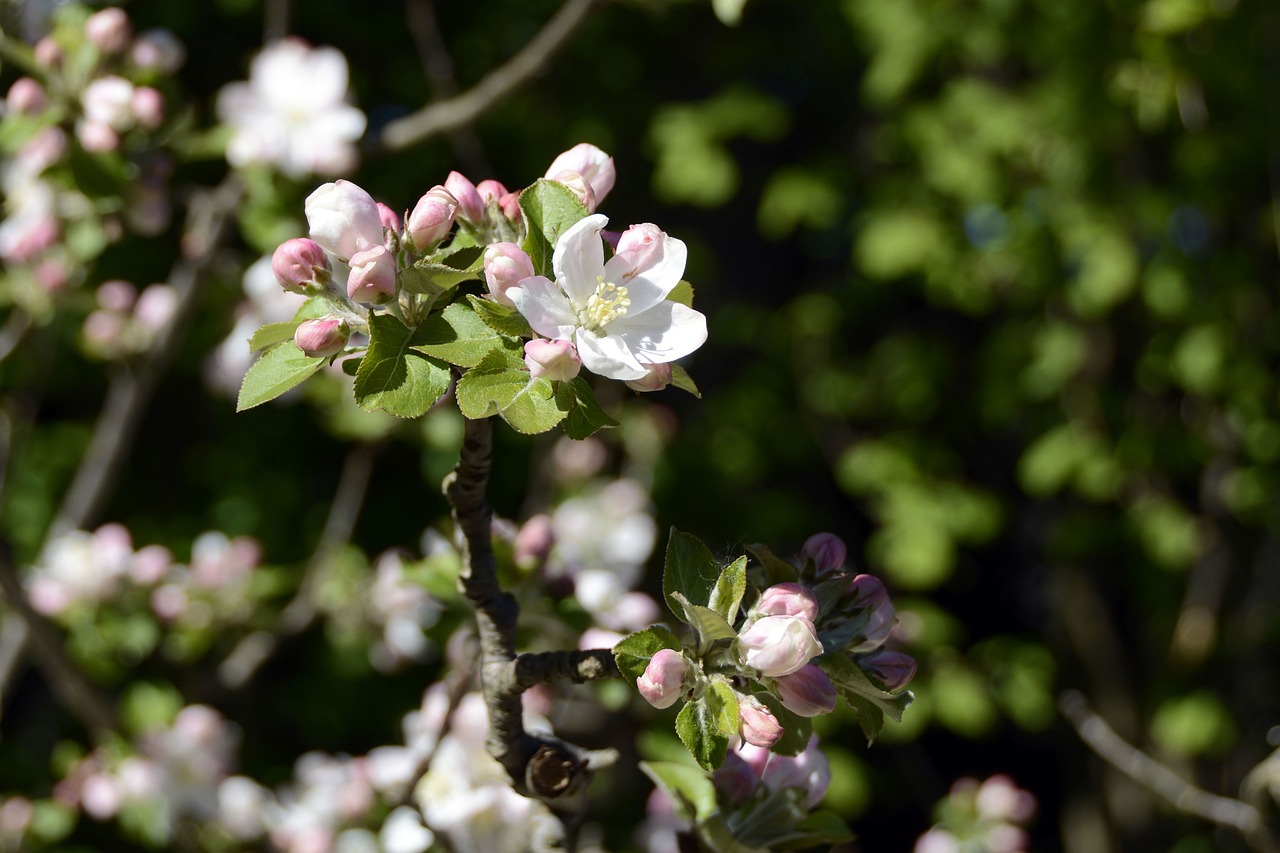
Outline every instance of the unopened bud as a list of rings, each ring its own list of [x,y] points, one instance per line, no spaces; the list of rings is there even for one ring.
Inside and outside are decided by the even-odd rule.
[[[625,381],[626,385],[633,390],[643,393],[662,390],[670,385],[672,380],[672,366],[668,363],[660,364],[646,365],[649,371],[643,378]]]
[[[384,229],[388,229],[398,234],[401,226],[399,216],[390,207],[383,203],[379,202],[376,205],[381,223]]]
[[[581,143],[557,156],[547,170],[546,176],[553,179],[556,174],[566,171],[572,171],[581,175],[590,186],[596,204],[602,203],[613,187],[616,179],[616,169],[613,159],[606,153],[597,147],[588,143]]]
[[[455,171],[451,171],[443,186],[454,198],[458,204],[458,215],[473,225],[482,224],[484,213],[484,203],[475,185],[469,179]]]
[[[787,788],[796,788],[807,792],[807,804],[811,809],[822,800],[831,781],[831,772],[828,759],[819,747],[817,735],[812,735],[805,750],[795,756],[772,755],[761,773],[761,779],[768,788],[775,791]]]
[[[823,653],[823,646],[818,640],[811,620],[801,616],[766,616],[752,623],[738,638],[745,664],[760,671],[761,675],[775,677],[792,674],[805,666],[812,658]]]
[[[131,37],[131,25],[125,12],[119,8],[112,7],[100,10],[89,17],[85,25],[85,34],[88,40],[104,53],[109,54],[122,53],[128,45]]]
[[[17,114],[32,115],[43,111],[47,105],[47,98],[43,87],[34,79],[27,77],[21,77],[12,84],[6,96],[6,105],[10,111]]]
[[[766,588],[751,610],[757,617],[766,616],[802,616],[812,622],[816,622],[819,610],[818,602],[812,592],[802,585],[795,583],[782,583]]]
[[[64,56],[62,48],[52,36],[47,36],[40,39],[35,45],[33,50],[34,58],[37,64],[45,68],[53,68],[60,65]]]
[[[343,351],[351,331],[344,321],[334,316],[304,321],[295,331],[294,342],[308,357],[329,357]]]
[[[681,653],[671,649],[660,649],[651,659],[643,674],[637,680],[637,686],[642,696],[652,705],[657,708],[667,708],[674,704],[680,697],[683,691],[683,683],[688,671],[688,665]]]
[[[801,556],[811,561],[818,572],[823,573],[837,570],[845,565],[847,554],[847,548],[842,539],[831,533],[818,533],[808,537],[801,550]]]
[[[149,129],[154,129],[160,126],[164,119],[165,111],[165,103],[163,95],[157,90],[151,87],[140,87],[134,90],[131,105],[131,111],[135,119],[140,126]]]
[[[169,324],[178,309],[178,294],[172,286],[158,283],[150,285],[141,292],[134,308],[134,318],[140,327],[151,333],[157,332]]]
[[[781,737],[785,730],[767,707],[751,696],[739,696],[739,712],[740,734],[743,740],[750,744],[767,749],[773,746]]]
[[[779,697],[786,708],[796,714],[806,717],[812,717],[830,713],[836,708],[837,692],[835,685],[822,669],[815,665],[809,664],[789,675],[778,677],[774,681]]]
[[[145,31],[138,36],[134,43],[130,53],[131,60],[140,69],[152,70],[171,75],[180,68],[186,57],[185,47],[169,29],[158,28]]]
[[[881,683],[887,692],[896,692],[904,688],[913,678],[917,670],[917,664],[913,658],[901,652],[889,650],[882,650],[863,656],[856,661],[872,678]]]
[[[447,235],[452,227],[459,208],[458,200],[442,186],[435,186],[421,197],[410,214],[407,223],[407,232],[415,248],[421,251],[434,247]]]
[[[356,302],[377,303],[382,296],[391,296],[395,294],[396,284],[396,272],[395,257],[382,245],[376,245],[352,255],[350,262],[350,275],[348,279],[348,297]]]
[[[485,179],[475,186],[483,204],[487,206],[490,201],[497,202],[509,193],[508,189],[501,183],[492,179]]]
[[[82,121],[76,125],[76,135],[82,147],[88,152],[107,152],[116,150],[119,145],[119,136],[110,126],[104,123],[93,121]]]
[[[667,234],[655,225],[650,223],[634,224],[619,236],[614,255],[623,261],[613,261],[613,267],[625,262],[625,268],[622,277],[629,278],[652,269],[663,261],[670,241]]]
[[[565,170],[553,175],[549,178],[560,183],[569,189],[581,202],[589,212],[594,212],[599,205],[591,186],[581,174],[575,171]]]
[[[280,245],[273,254],[271,263],[273,272],[277,280],[286,291],[297,293],[305,293],[317,286],[323,287],[328,283],[331,272],[330,262],[323,248],[313,240],[306,238],[294,238]]]
[[[507,294],[508,289],[519,285],[520,281],[535,275],[532,259],[517,245],[509,242],[492,243],[485,251],[483,264],[486,282],[491,295],[496,302],[509,306],[515,305]]]
[[[87,122],[103,124],[118,132],[126,130],[134,124],[133,102],[135,89],[132,83],[121,77],[112,75],[98,78],[86,86],[81,98]]]
[[[573,344],[566,340],[546,340],[534,338],[525,344],[525,362],[533,378],[544,378],[550,381],[563,381],[570,380],[577,376],[581,369],[582,362]]]
[[[95,294],[98,305],[105,310],[119,313],[123,313],[131,310],[137,298],[137,290],[131,283],[121,280],[110,280],[100,285]]]
[[[737,751],[730,749],[726,754],[724,763],[712,774],[712,781],[717,791],[723,793],[730,804],[736,805],[745,802],[754,790],[758,777],[755,769],[740,756]]]
[[[520,191],[514,191],[506,194],[498,200],[498,204],[505,218],[514,223],[520,223],[523,218],[523,213],[519,205]]]
[[[857,641],[849,646],[849,651],[860,652],[872,651],[883,645],[891,632],[896,620],[896,614],[887,592],[879,579],[869,574],[861,574],[854,577],[850,584],[849,591],[852,597],[849,609],[854,611],[861,610],[856,618],[863,621],[856,635]]]

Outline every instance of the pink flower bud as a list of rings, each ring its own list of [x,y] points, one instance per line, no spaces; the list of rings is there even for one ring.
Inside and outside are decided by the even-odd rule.
[[[396,291],[396,271],[395,258],[384,246],[379,244],[360,251],[351,257],[349,264],[351,269],[347,287],[349,298],[357,302],[375,303],[383,296],[393,296]]]
[[[551,381],[561,381],[570,380],[577,376],[581,368],[581,360],[573,344],[566,340],[553,341],[534,338],[525,344],[525,362],[533,378],[545,378]]]
[[[505,218],[515,223],[520,223],[523,218],[523,213],[519,205],[520,191],[514,191],[506,194],[498,200],[498,204]]]
[[[817,600],[809,589],[797,583],[781,583],[765,589],[751,610],[757,616],[802,616],[812,622],[816,622],[819,610]]]
[[[547,559],[554,545],[555,539],[554,526],[550,517],[544,514],[538,514],[530,518],[522,525],[515,538],[513,558],[517,565],[528,568],[539,566]]]
[[[887,692],[896,692],[904,688],[914,676],[917,670],[917,665],[913,658],[901,652],[889,650],[881,650],[862,657],[857,661],[870,677],[881,683]]]
[[[801,549],[801,556],[811,561],[818,572],[822,573],[836,570],[844,566],[846,561],[847,551],[845,543],[836,535],[829,533],[818,533],[808,538]]]
[[[160,545],[148,545],[136,552],[129,570],[129,576],[136,583],[143,585],[148,585],[159,583],[167,574],[172,564],[172,556],[168,549]]]
[[[304,204],[311,238],[326,250],[345,260],[352,259],[357,252],[383,244],[383,228],[376,201],[363,189],[350,181],[340,180],[320,186],[308,196]]]
[[[323,248],[313,240],[306,238],[294,238],[280,245],[273,254],[271,263],[273,272],[277,280],[286,291],[297,293],[304,293],[317,286],[323,287],[330,279],[331,268],[329,260]]]
[[[668,235],[655,225],[650,223],[634,224],[619,236],[615,251],[615,257],[623,260],[614,262],[614,267],[625,261],[626,265],[620,276],[629,278],[652,269],[664,260],[669,242]]]
[[[444,187],[456,200],[458,204],[458,215],[473,225],[482,223],[484,216],[484,202],[474,184],[469,179],[455,171],[451,171],[445,182]]]
[[[137,36],[130,53],[131,60],[139,69],[152,70],[165,74],[172,74],[180,68],[186,57],[185,48],[171,30],[160,28],[145,31]]]
[[[43,111],[47,105],[47,98],[43,87],[34,79],[27,77],[21,77],[14,82],[10,88],[6,97],[6,103],[9,110],[17,114],[33,115]]]
[[[776,678],[774,684],[784,706],[792,712],[805,717],[812,717],[830,713],[835,709],[837,698],[837,691],[834,684],[822,669],[815,665],[809,664],[794,673]]]
[[[86,86],[81,97],[86,122],[103,124],[118,132],[125,131],[134,124],[133,103],[135,88],[128,80],[118,76],[104,76],[93,81]]]
[[[40,39],[34,46],[34,60],[41,66],[45,68],[54,68],[60,65],[64,55],[61,47],[52,36],[47,36]]]
[[[594,212],[598,206],[598,202],[590,184],[579,172],[564,170],[550,176],[551,179],[564,185],[577,197],[589,212]]]
[[[739,696],[739,711],[740,733],[743,740],[752,745],[766,749],[773,746],[781,737],[785,730],[767,707],[751,696]]]
[[[858,641],[849,645],[848,650],[856,652],[872,651],[883,645],[891,632],[896,620],[896,613],[882,582],[872,575],[861,574],[854,577],[850,584],[849,591],[852,597],[849,607],[851,611],[863,611],[856,618],[863,621],[855,637]]]
[[[152,333],[158,332],[170,323],[178,307],[178,298],[175,289],[167,284],[153,284],[144,289],[140,295],[134,308],[134,319],[141,328]]]
[[[95,296],[99,306],[105,310],[119,313],[123,313],[132,309],[137,297],[137,290],[131,283],[121,280],[113,280],[102,283],[97,290]]]
[[[803,616],[766,616],[752,623],[738,638],[745,664],[759,671],[761,675],[774,678],[796,672],[823,651],[812,622]]]
[[[345,346],[350,333],[348,325],[338,317],[327,317],[303,321],[295,331],[294,342],[308,357],[327,357],[340,353]]]
[[[149,129],[154,129],[160,126],[164,120],[165,110],[165,103],[163,95],[157,90],[151,87],[140,87],[134,90],[131,105],[131,111],[137,123],[142,127]]]
[[[483,203],[487,206],[490,201],[498,202],[505,196],[509,194],[508,189],[502,184],[496,180],[488,179],[482,181],[476,185],[476,189]]]
[[[670,364],[645,365],[649,371],[643,378],[625,381],[626,385],[633,390],[643,393],[662,390],[671,384],[672,378],[672,368]]]
[[[655,708],[667,708],[674,704],[682,695],[684,681],[688,671],[688,665],[681,653],[670,649],[660,649],[651,659],[643,674],[637,680],[637,686],[642,696]]]
[[[88,40],[104,53],[109,54],[122,53],[128,45],[131,37],[131,26],[126,14],[122,9],[113,7],[100,10],[89,17],[85,25],[85,34]]]
[[[88,152],[107,152],[116,150],[119,145],[119,135],[108,125],[100,122],[82,121],[76,125],[76,135],[82,147]]]
[[[444,239],[452,227],[459,208],[458,200],[442,186],[435,186],[421,197],[410,214],[407,223],[407,230],[414,247],[421,251],[432,248]]]
[[[376,205],[379,215],[380,221],[384,229],[388,229],[398,234],[401,226],[399,216],[388,206],[378,201]]]
[[[602,203],[613,187],[616,179],[616,171],[613,159],[599,148],[588,143],[581,143],[557,156],[548,169],[546,175],[549,179],[560,172],[572,171],[581,175],[590,186],[596,203]]]
[[[489,245],[484,252],[484,272],[489,291],[495,301],[510,307],[515,306],[506,292],[511,288],[519,285],[520,281],[534,276],[535,272],[531,258],[517,245],[509,242],[500,242]]]
[[[1023,823],[1030,820],[1034,816],[1037,807],[1035,798],[1032,794],[1017,787],[1012,778],[1004,774],[997,774],[982,782],[976,794],[976,807],[980,817],[989,820]]]

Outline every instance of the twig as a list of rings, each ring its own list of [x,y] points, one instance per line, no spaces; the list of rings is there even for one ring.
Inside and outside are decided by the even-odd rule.
[[[515,638],[519,609],[515,599],[499,587],[491,538],[492,514],[485,497],[492,457],[492,424],[490,419],[466,420],[459,463],[445,479],[444,490],[463,540],[460,584],[464,593],[475,609],[480,648],[481,683],[489,715],[488,752],[504,766],[517,792],[546,803],[568,823],[579,812],[592,771],[617,757],[612,751],[592,752],[550,737],[532,735],[523,728],[521,694],[526,687],[556,673],[581,675],[585,678],[608,677],[609,665],[602,660],[603,652],[515,656]]]
[[[489,73],[474,86],[460,95],[429,104],[416,112],[387,124],[379,136],[368,140],[369,148],[392,151],[401,150],[427,139],[468,125],[499,101],[533,78],[568,41],[590,12],[602,0],[567,0],[537,34],[513,57]]]
[[[1258,808],[1239,800],[1212,794],[1184,780],[1173,771],[1120,738],[1102,718],[1092,711],[1084,695],[1077,691],[1068,690],[1059,697],[1059,708],[1085,743],[1097,754],[1118,770],[1142,786],[1164,798],[1180,811],[1240,832],[1253,848],[1270,852],[1276,849],[1275,840],[1267,829]]]
[[[281,639],[301,633],[313,622],[317,614],[315,590],[324,567],[333,553],[349,541],[363,505],[373,468],[374,449],[367,445],[358,445],[346,456],[324,526],[295,595],[282,612],[276,632],[257,631],[243,638],[218,666],[218,677],[222,684],[231,689],[243,688],[277,649]]]

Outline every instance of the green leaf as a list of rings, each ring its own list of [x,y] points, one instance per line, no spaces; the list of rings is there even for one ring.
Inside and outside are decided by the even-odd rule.
[[[914,697],[909,690],[895,695],[887,692],[874,685],[853,660],[841,653],[822,656],[818,661],[818,665],[830,678],[856,712],[860,725],[870,741],[877,736],[883,724],[881,714],[887,714],[897,722],[901,721],[903,713]]]
[[[446,264],[421,261],[398,272],[397,277],[399,287],[406,292],[426,295],[436,297],[463,282],[482,278],[482,273],[469,269],[458,269]]]
[[[666,300],[679,303],[688,307],[693,308],[694,291],[692,286],[688,281],[682,280],[667,295]]]
[[[713,677],[710,683],[710,688],[705,696],[713,720],[719,732],[729,737],[737,735],[739,731],[739,704],[735,693],[728,683],[724,681],[722,677]]]
[[[796,582],[799,577],[799,572],[792,564],[778,557],[765,545],[759,544],[747,545],[746,550],[759,562],[762,569],[764,583],[759,586],[766,587],[786,582]]]
[[[671,595],[679,591],[690,601],[697,603],[708,602],[721,573],[721,568],[709,548],[697,537],[677,531],[673,527],[668,542],[663,577],[663,588],[670,607],[677,616],[683,617],[682,609]]]
[[[693,604],[681,593],[677,591],[670,594],[681,610],[683,619],[694,631],[698,655],[705,658],[718,643],[731,642],[738,635],[719,613],[707,607]]]
[[[533,379],[518,358],[509,352],[493,350],[459,380],[456,393],[459,406],[465,417],[476,419],[498,414],[518,432],[529,434],[544,432],[552,428],[566,416],[567,412],[555,395],[552,384],[543,378]]]
[[[676,724],[676,732],[682,742],[700,766],[707,771],[714,771],[723,763],[727,750],[728,738],[718,730],[713,714],[704,698],[699,698],[684,705],[677,717]]]
[[[370,343],[356,373],[354,392],[357,404],[366,411],[381,410],[398,417],[409,418],[419,417],[432,407],[448,390],[451,379],[450,368],[444,362],[411,349],[415,341],[415,332],[390,315],[378,314],[370,317]]]
[[[682,817],[692,822],[699,822],[715,814],[718,809],[714,784],[702,771],[686,764],[671,762],[651,762],[641,761],[639,767],[671,800]]]
[[[533,333],[526,319],[513,308],[469,293],[467,297],[478,317],[495,332],[509,338],[533,337]]]
[[[825,846],[833,845],[852,840],[855,836],[841,817],[832,811],[820,810],[811,813],[796,826],[796,832],[774,842],[775,849],[792,850],[802,850],[821,845]]]
[[[661,625],[656,625],[629,635],[617,643],[612,650],[619,669],[626,678],[633,682],[641,676],[654,654],[663,648],[681,651],[682,645],[676,635]]]
[[[736,619],[738,609],[746,590],[746,568],[747,560],[744,555],[722,570],[709,599],[709,607],[723,617],[731,626]]]
[[[307,379],[324,365],[325,359],[308,357],[289,340],[267,350],[247,371],[240,390],[237,402],[237,412],[244,411],[274,399]]]
[[[489,352],[502,345],[503,339],[478,317],[469,305],[456,301],[445,308],[442,313],[429,317],[419,330],[413,349],[463,367],[472,367],[480,363]]]
[[[546,179],[540,179],[521,193],[519,201],[528,229],[523,248],[529,255],[538,274],[550,278],[554,277],[551,262],[554,249],[561,235],[589,213],[580,200],[564,184]]]
[[[751,846],[742,843],[734,837],[725,819],[717,813],[704,821],[699,822],[696,828],[699,836],[704,843],[706,848],[721,853],[771,853],[767,848]]]
[[[688,372],[679,364],[671,363],[672,375],[671,384],[674,386],[691,394],[697,398],[701,399],[701,394],[696,384]]]
[[[609,416],[600,406],[588,382],[579,375],[572,380],[560,383],[556,393],[561,396],[561,403],[568,406],[568,414],[562,425],[563,432],[571,438],[579,440],[586,438],[603,428],[610,428],[618,426],[618,422]]]
[[[353,357],[343,360],[340,364],[341,368],[346,375],[354,377],[358,372],[359,367],[363,360],[363,357]]]
[[[293,339],[298,323],[294,321],[267,324],[259,328],[249,339],[250,352],[266,349],[277,344]]]

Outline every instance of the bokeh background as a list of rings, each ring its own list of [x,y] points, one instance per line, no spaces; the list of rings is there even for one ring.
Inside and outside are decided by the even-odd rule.
[[[852,821],[860,850],[908,850],[955,779],[1007,773],[1038,799],[1032,850],[1244,850],[1240,837],[1185,815],[1103,767],[1057,712],[1057,695],[1075,688],[1128,740],[1203,788],[1234,797],[1246,773],[1280,744],[1280,568],[1277,263],[1280,258],[1280,7],[1234,0],[751,0],[730,26],[703,1],[606,3],[535,80],[463,130],[396,153],[367,152],[352,179],[400,210],[453,169],[520,187],[541,176],[554,154],[586,140],[614,155],[620,180],[605,209],[615,224],[651,220],[688,243],[696,306],[709,317],[709,342],[685,363],[704,396],[600,391],[625,426],[603,437],[611,462],[648,472],[658,525],[693,532],[727,558],[756,541],[793,554],[809,534],[827,529],[847,539],[855,563],[886,578],[900,609],[900,640],[919,661],[914,706],[869,749],[848,719],[824,725],[835,778],[827,803]],[[144,420],[123,477],[94,522],[126,522],[136,543],[163,543],[180,555],[206,529],[257,538],[282,600],[313,551],[352,442],[371,449],[372,481],[352,539],[366,555],[417,543],[447,513],[437,482],[453,463],[460,434],[457,411],[441,410],[412,425],[358,420],[318,396],[235,415],[231,399],[209,392],[206,357],[230,332],[244,266],[223,264]],[[382,675],[320,622],[280,649],[249,692],[220,692],[203,655],[81,656],[108,687],[141,677],[222,708],[243,728],[242,763],[264,781],[282,780],[305,749],[358,753],[393,740],[439,660]],[[453,85],[463,90],[526,42],[558,6],[541,0],[433,4],[453,70],[429,81],[402,3],[296,2],[288,31],[347,54],[354,98],[377,129]],[[33,561],[103,400],[103,367],[79,354],[85,306],[71,305],[0,366],[4,394],[33,413],[10,468],[0,526],[23,561]],[[212,125],[216,90],[243,76],[263,37],[264,6],[254,0],[178,3],[134,0],[125,7],[138,28],[168,26],[188,45],[180,80],[194,122]],[[54,746],[75,731],[36,669],[24,669],[7,697],[0,749],[0,788],[40,787]],[[500,433],[492,504],[517,521],[550,501],[545,459],[556,439]],[[246,257],[302,232],[302,200],[316,182],[279,180],[239,215],[234,242]],[[92,280],[162,281],[176,254],[177,229],[113,244],[94,261]],[[620,826],[638,819],[644,780],[613,781],[600,808]],[[112,827],[82,823],[71,840],[90,850],[133,842]],[[173,183],[216,184],[225,161],[178,162]],[[3,7],[11,28],[24,4]],[[660,584],[656,556],[646,585]]]

